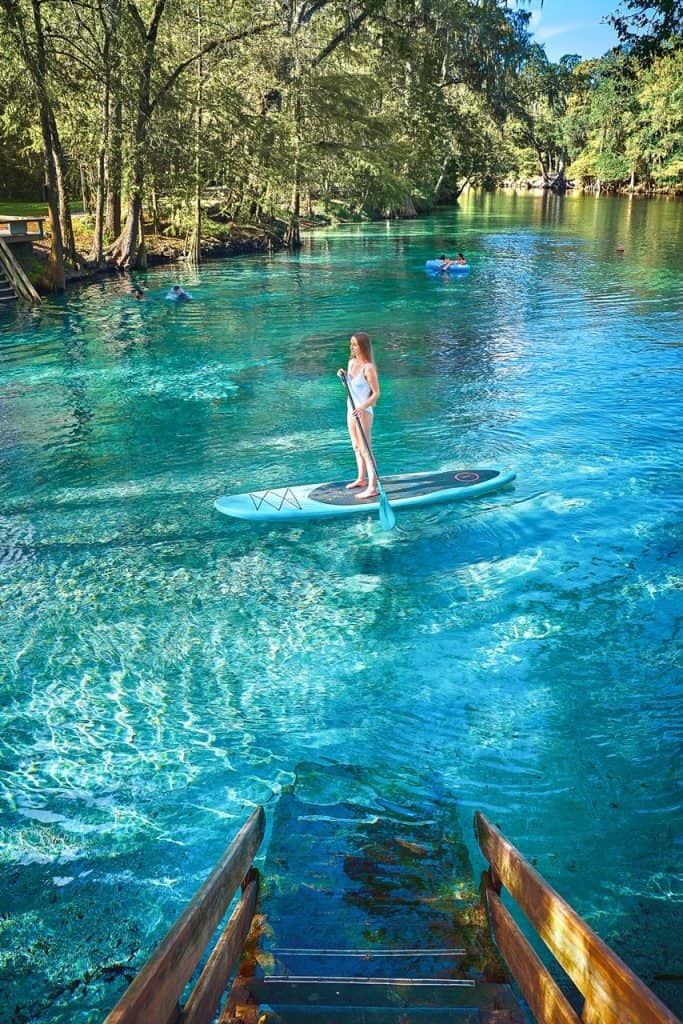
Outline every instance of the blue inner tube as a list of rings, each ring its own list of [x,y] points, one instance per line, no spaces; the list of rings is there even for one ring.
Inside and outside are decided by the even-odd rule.
[[[453,263],[444,269],[440,260],[436,259],[426,260],[425,267],[426,269],[432,271],[438,271],[450,273],[468,273],[470,269],[469,264],[459,264]]]

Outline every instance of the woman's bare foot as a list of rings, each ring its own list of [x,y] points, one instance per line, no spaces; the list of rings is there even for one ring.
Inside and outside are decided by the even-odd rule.
[[[357,479],[347,485],[346,484],[346,489],[353,489],[365,486],[365,479]]]
[[[358,499],[370,498],[378,495],[378,490],[368,487],[366,490],[357,495]]]

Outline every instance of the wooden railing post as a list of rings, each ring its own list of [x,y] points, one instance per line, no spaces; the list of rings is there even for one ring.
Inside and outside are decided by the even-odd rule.
[[[490,877],[502,884],[585,999],[581,1020],[586,1024],[682,1024],[675,1016],[597,935],[483,815],[479,811],[475,815],[475,830],[480,847],[490,866]],[[532,962],[536,955],[500,901],[492,884],[487,893],[490,916],[494,938],[541,1024],[552,1024],[564,1020],[578,1020],[570,1007],[571,1016],[560,1016],[556,1004],[559,991],[543,964]],[[515,961],[525,977],[523,985],[513,965]],[[552,992],[553,1008],[549,1011],[547,992]]]
[[[245,881],[265,831],[265,811],[259,806],[242,827],[209,876],[106,1019],[104,1024],[171,1024],[178,1016],[178,1000],[240,885]],[[232,954],[231,968],[242,949],[237,947],[246,922],[246,936],[255,904],[258,886],[257,877],[251,876],[223,934],[225,938],[220,956],[222,970]]]

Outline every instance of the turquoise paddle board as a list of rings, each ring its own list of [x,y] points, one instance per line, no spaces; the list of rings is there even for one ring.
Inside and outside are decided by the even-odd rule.
[[[379,509],[379,497],[358,498],[358,490],[347,490],[345,480],[327,483],[275,488],[219,497],[214,503],[217,510],[226,515],[254,521],[292,521],[365,514]],[[382,476],[382,484],[393,509],[397,510],[462,500],[496,490],[515,479],[515,472],[492,469],[453,469],[445,471]]]

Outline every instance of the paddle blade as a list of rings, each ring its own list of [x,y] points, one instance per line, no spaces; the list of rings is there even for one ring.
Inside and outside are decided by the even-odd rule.
[[[396,524],[396,520],[394,512],[390,504],[385,491],[380,483],[379,488],[380,492],[379,517],[381,525],[384,530],[392,530]]]

